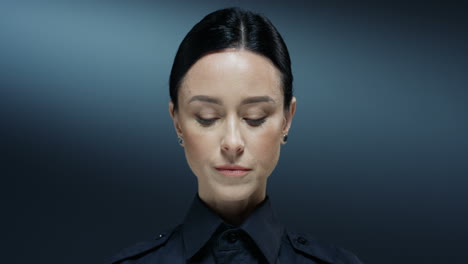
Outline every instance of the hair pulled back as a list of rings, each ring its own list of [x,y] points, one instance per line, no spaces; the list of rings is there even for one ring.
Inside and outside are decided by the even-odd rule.
[[[284,97],[284,104],[285,110],[289,109],[290,103],[293,95],[292,86],[293,78],[291,70],[291,65],[289,53],[285,44],[281,36],[269,19],[262,15],[239,8],[234,7],[218,10],[207,15],[190,30],[181,43],[176,54],[172,68],[169,81],[170,91],[170,98],[174,105],[174,109],[177,110],[178,102],[178,91],[185,75],[193,64],[203,56],[209,53],[218,51],[229,48],[245,49],[268,58],[279,71],[281,75],[281,81]]]

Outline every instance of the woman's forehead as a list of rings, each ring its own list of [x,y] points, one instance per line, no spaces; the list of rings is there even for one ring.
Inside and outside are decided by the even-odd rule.
[[[194,96],[202,95],[221,98],[226,97],[236,97],[240,98],[266,96],[278,99],[282,97],[281,80],[279,72],[269,59],[249,51],[243,50],[228,50],[220,52],[211,53],[203,57],[195,63],[187,73],[180,88],[179,94],[186,100]]]

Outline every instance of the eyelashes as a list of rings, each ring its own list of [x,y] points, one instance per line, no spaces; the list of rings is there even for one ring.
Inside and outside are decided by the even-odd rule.
[[[210,126],[215,123],[218,118],[205,119],[197,116],[196,119],[199,124],[206,127]]]
[[[205,127],[208,127],[214,124],[220,118],[213,118],[207,119],[196,116],[196,119],[199,124]],[[261,117],[263,118],[255,119],[250,119],[244,118],[244,120],[249,126],[254,127],[258,127],[262,125],[266,121],[266,117]]]
[[[262,117],[264,118],[256,119],[244,119],[250,126],[257,127],[261,125],[266,121],[266,117]]]

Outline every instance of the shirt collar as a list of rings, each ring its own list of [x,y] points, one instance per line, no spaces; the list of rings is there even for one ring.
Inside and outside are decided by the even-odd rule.
[[[182,227],[182,234],[185,247],[186,258],[188,259],[194,256],[208,241],[221,223],[223,223],[222,219],[202,201],[197,193],[185,218]]]
[[[240,227],[245,231],[246,231],[255,242],[270,264],[276,263],[281,243],[282,236],[284,232],[284,227],[277,217],[271,205],[268,195],[265,199],[256,209],[244,222]]]
[[[254,241],[270,264],[275,263],[279,252],[282,236],[284,232],[284,227],[278,219],[271,205],[270,199],[267,195],[263,202],[261,202],[250,216],[241,224],[239,228],[243,229]],[[187,259],[192,257],[208,242],[217,229],[223,222],[221,218],[201,200],[197,192],[197,194],[184,220],[183,225],[182,233],[185,247],[185,251]]]

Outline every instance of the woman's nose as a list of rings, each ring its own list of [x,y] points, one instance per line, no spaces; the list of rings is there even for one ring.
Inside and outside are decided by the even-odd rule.
[[[237,155],[241,154],[244,150],[244,142],[241,134],[239,121],[235,120],[231,119],[233,120],[228,120],[221,144],[221,149],[224,153],[233,155]]]

